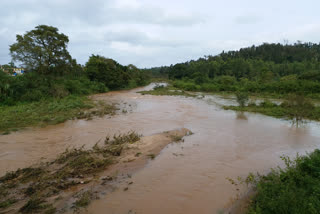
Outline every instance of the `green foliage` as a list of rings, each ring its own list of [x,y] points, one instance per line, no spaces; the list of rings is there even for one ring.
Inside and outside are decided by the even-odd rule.
[[[67,50],[67,44],[69,40],[67,36],[58,32],[58,28],[44,25],[38,25],[35,29],[25,33],[24,35],[17,35],[17,42],[9,47],[13,59],[23,63],[28,72],[23,75],[13,77],[0,70],[0,105],[15,105],[24,102],[33,102],[51,98],[62,98],[71,95],[83,95],[106,92],[110,89],[129,88],[136,87],[148,83],[149,79],[148,72],[140,70],[133,65],[123,66],[113,60],[98,56],[92,55],[86,65],[85,70],[71,57]],[[14,66],[12,62],[10,68]]]
[[[67,49],[67,45],[69,41],[68,37],[61,33],[59,33],[57,28],[51,26],[43,25],[38,25],[35,29],[28,32],[23,35],[17,35],[16,38],[17,42],[10,46],[10,52],[13,60],[18,61],[23,63],[28,70],[34,70],[40,73],[49,73],[53,71],[58,71],[68,67],[72,67],[72,60],[70,55]]]
[[[320,209],[320,190],[319,186],[320,180],[320,150],[315,150],[314,152],[303,157],[298,156],[294,161],[287,157],[282,157],[286,165],[285,169],[272,170],[268,175],[259,175],[250,181],[256,188],[257,193],[254,197],[249,209],[248,213],[253,214],[285,213],[296,214],[303,214],[318,213]]]
[[[42,211],[47,208],[51,206],[47,204],[46,205],[45,200],[44,200],[40,198],[34,197],[36,198],[31,198],[19,211],[22,213],[36,213]]]
[[[264,44],[258,47],[254,46],[247,48],[243,48],[238,51],[223,52],[216,56],[209,56],[195,60],[166,67],[154,68],[148,70],[154,73],[161,71],[161,74],[167,75],[170,79],[175,80],[174,86],[181,89],[191,91],[201,91],[212,92],[229,91],[234,92],[239,90],[251,93],[273,93],[277,94],[302,93],[309,96],[314,96],[320,93],[320,44],[304,43],[297,43],[292,45],[270,44]]]
[[[67,96],[71,94],[76,95],[85,95],[93,93],[104,92],[108,90],[102,83],[94,82],[91,81],[86,77],[82,75],[77,76],[71,75],[58,76],[38,74],[34,72],[28,73],[15,77],[10,76],[4,73],[0,73],[0,105],[14,105],[18,103],[25,102],[30,102],[39,101],[44,99],[55,98],[62,98]]]
[[[76,118],[86,118],[94,116],[101,116],[107,114],[113,114],[116,107],[105,104],[99,103],[94,103],[86,97],[74,96],[69,96],[61,99],[50,99],[44,100],[37,102],[27,103],[11,106],[0,106],[0,131],[3,131],[30,126],[53,124],[61,123],[69,119]],[[96,111],[92,112],[88,109],[94,108],[92,107],[96,107]],[[82,112],[86,109],[86,113]]]
[[[224,106],[224,109],[240,111],[244,111],[255,112],[263,114],[270,116],[292,120],[293,123],[297,125],[305,119],[320,121],[320,107],[317,107],[312,104],[311,101],[305,98],[301,95],[290,95],[288,99],[279,105],[266,100],[257,105],[255,103],[251,103],[247,106],[242,107],[238,106]]]
[[[144,95],[146,94],[155,95],[160,95],[177,96],[194,97],[196,96],[181,90],[179,90],[176,88],[171,86],[163,87],[161,86],[157,86],[159,87],[155,87],[154,90],[146,91],[141,91],[137,92],[140,93]]]
[[[249,96],[247,92],[238,91],[237,93],[236,91],[236,99],[240,107],[244,107],[248,101],[249,100]]]
[[[83,193],[79,196],[79,198],[74,204],[75,207],[77,208],[81,207],[85,207],[89,205],[92,199],[93,195],[90,191],[87,191]]]
[[[86,62],[85,70],[87,74],[91,81],[96,81],[105,84],[105,86],[113,90],[115,89],[128,88],[132,88],[137,86],[147,84],[149,77],[146,71],[140,70],[133,65],[124,66],[111,59],[106,58],[102,56],[96,55],[92,55],[87,63]]]
[[[0,203],[0,209],[6,208],[17,202],[17,200],[12,198],[5,201],[1,202]]]
[[[293,122],[297,124],[305,118],[307,118],[310,114],[310,113],[314,111],[315,107],[311,101],[305,98],[306,97],[300,94],[291,94],[286,102],[284,102],[280,105],[283,107],[291,110],[289,116],[293,121]]]

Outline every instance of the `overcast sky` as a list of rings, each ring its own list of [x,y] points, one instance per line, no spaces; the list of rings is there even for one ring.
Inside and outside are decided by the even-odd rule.
[[[134,64],[142,68],[147,67],[173,64],[198,58],[207,55],[214,55],[219,53],[223,50],[233,50],[248,46],[260,44],[264,42],[282,42],[286,40],[292,42],[299,41],[320,43],[320,0],[199,0],[49,0],[0,0],[0,64],[7,64],[11,59],[8,46],[15,42],[15,34],[22,34],[40,24],[56,26],[60,31],[68,36],[70,41],[68,47],[71,54],[80,64],[85,64],[91,54],[97,54],[117,60],[121,64]]]

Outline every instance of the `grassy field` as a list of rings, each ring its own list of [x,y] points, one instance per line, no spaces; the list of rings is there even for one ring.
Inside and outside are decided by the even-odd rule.
[[[101,102],[95,102],[91,100],[84,96],[70,96],[60,99],[51,99],[43,101],[21,104],[16,105],[12,106],[0,106],[0,133],[7,134],[11,131],[15,131],[21,128],[33,126],[42,126],[61,123],[67,120],[77,118],[89,118],[96,115],[112,114],[115,110],[115,107]],[[93,111],[88,110],[92,109]]]
[[[280,168],[274,169],[267,175],[259,175],[255,176],[251,174],[246,180],[254,186],[256,193],[251,202],[248,212],[250,214],[268,214],[279,213],[302,214],[314,214],[319,213],[320,207],[320,150],[315,150],[314,152],[305,156],[297,156],[295,160],[291,160],[287,157],[282,157],[287,167],[283,169]]]

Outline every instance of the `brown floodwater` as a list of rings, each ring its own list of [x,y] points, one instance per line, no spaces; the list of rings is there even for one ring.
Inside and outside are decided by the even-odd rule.
[[[270,167],[275,167],[281,163],[280,155],[296,156],[296,153],[303,154],[320,146],[320,131],[318,123],[309,123],[300,128],[292,127],[290,122],[256,114],[247,113],[241,114],[231,111],[222,110],[219,106],[223,104],[235,104],[234,100],[211,95],[200,96],[196,98],[142,95],[135,91],[151,89],[154,85],[152,84],[146,87],[129,91],[124,91],[95,95],[94,98],[118,103],[128,112],[87,121],[83,120],[69,121],[63,124],[39,128],[31,128],[0,137],[0,175],[3,175],[6,171],[28,166],[41,160],[49,160],[69,147],[86,145],[88,148],[109,135],[134,130],[146,136],[157,133],[184,127],[190,129],[194,134],[185,138],[184,142],[169,145],[153,160],[148,163],[145,167],[134,173],[130,179],[133,183],[126,192],[122,188],[128,184],[124,183],[116,190],[93,202],[87,209],[86,213],[121,214],[133,213],[142,214],[158,213],[175,214],[185,214],[198,213],[209,214],[222,212],[231,205],[238,193],[226,178],[235,179],[239,176],[245,176],[250,172],[256,172],[267,173]]]

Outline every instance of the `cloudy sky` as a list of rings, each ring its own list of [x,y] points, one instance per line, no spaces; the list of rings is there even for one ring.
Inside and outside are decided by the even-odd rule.
[[[8,46],[15,42],[15,34],[22,34],[40,24],[52,25],[56,27],[63,33],[69,36],[70,42],[68,48],[72,55],[79,63],[84,64],[91,54],[99,54],[116,60],[122,64],[134,64],[140,67],[147,67],[173,64],[201,57],[205,55],[214,55],[219,53],[223,50],[233,50],[248,46],[260,44],[264,42],[282,42],[286,40],[292,43],[298,40],[319,43],[320,39],[320,0],[194,0],[49,0],[0,0],[0,64],[8,63],[11,59]]]

